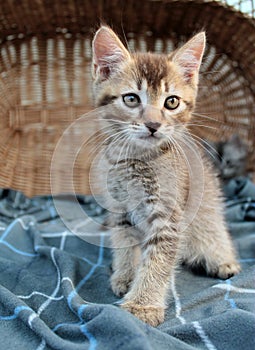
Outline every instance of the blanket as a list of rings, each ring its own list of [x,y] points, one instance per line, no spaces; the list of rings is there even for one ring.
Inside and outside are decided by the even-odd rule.
[[[111,273],[111,250],[106,243],[107,233],[101,229],[100,221],[105,213],[90,197],[78,197],[79,208],[92,220],[87,221],[77,215],[77,204],[66,198],[58,198],[58,203],[68,203],[68,222],[63,222],[56,208],[56,201],[50,197],[37,197],[29,200],[21,193],[9,190],[0,190],[0,348],[11,350],[48,350],[52,349],[67,350],[130,350],[190,350],[195,349],[224,350],[255,349],[255,294],[254,277],[255,249],[255,185],[245,178],[233,180],[225,189],[226,200],[226,217],[238,252],[242,270],[240,274],[225,281],[193,273],[184,267],[180,267],[175,278],[170,284],[167,310],[165,322],[154,329],[118,307],[118,298],[112,293],[109,281]],[[73,233],[70,226],[76,227],[87,225],[86,235]]]

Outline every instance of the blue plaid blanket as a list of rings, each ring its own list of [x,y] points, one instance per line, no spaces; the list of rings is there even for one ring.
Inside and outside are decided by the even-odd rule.
[[[94,229],[88,226],[87,238],[83,239],[70,231],[68,227],[59,217],[53,199],[48,197],[27,198],[18,192],[7,190],[0,190],[0,329],[1,349],[74,350],[96,349],[100,350],[157,350],[172,349],[189,350],[193,349],[224,350],[255,349],[255,289],[254,282],[255,244],[255,218],[254,214],[255,186],[245,178],[232,181],[225,190],[228,198],[226,205],[226,214],[231,232],[239,253],[242,271],[239,275],[224,281],[200,275],[181,267],[170,287],[166,321],[157,328],[150,327],[116,305],[117,298],[112,293],[109,282],[111,271],[111,251],[105,243],[106,235],[97,224]],[[81,197],[79,206],[99,219],[104,215],[95,204]],[[69,209],[69,222],[82,225],[76,213]],[[91,244],[89,239],[90,234],[98,237],[98,244]]]

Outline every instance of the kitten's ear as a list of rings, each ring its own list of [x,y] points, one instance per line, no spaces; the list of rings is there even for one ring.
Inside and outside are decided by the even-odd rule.
[[[120,63],[130,58],[130,54],[129,53],[115,33],[107,26],[102,26],[96,33],[93,40],[92,47],[93,58],[92,63],[92,75],[94,79],[98,78],[101,80],[107,80],[110,74],[118,69]]]
[[[184,77],[187,82],[193,82],[195,78],[196,84],[198,79],[198,74],[202,59],[205,47],[206,40],[205,33],[201,32],[196,35],[191,39],[183,46],[175,51],[171,57],[171,60],[177,64],[181,69],[183,73]]]

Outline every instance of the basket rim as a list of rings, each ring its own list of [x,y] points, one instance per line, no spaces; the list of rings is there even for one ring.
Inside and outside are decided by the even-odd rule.
[[[15,25],[15,17],[12,11],[10,11],[8,19],[10,23],[12,20],[12,14],[13,16],[13,25],[8,28],[1,28],[1,22],[0,25],[0,45],[6,42],[10,42],[15,39],[23,40],[35,36],[49,37],[57,35],[62,30],[67,29],[68,33],[72,35],[88,35],[88,34],[92,36],[97,28],[96,22],[93,29],[90,25],[84,30],[85,27],[78,32],[71,29],[71,21],[69,24],[70,28],[55,26],[44,27],[38,26],[28,28],[25,24],[22,31],[19,29],[18,25]],[[179,4],[204,6],[206,10],[206,8],[216,8],[224,12],[232,15],[236,20],[244,22],[249,25],[255,29],[255,19],[247,14],[242,12],[233,6],[222,2],[218,0],[141,0],[138,2],[149,3],[154,3],[156,2],[163,5],[173,3],[177,3]],[[44,8],[47,4],[47,0],[42,0],[41,3]],[[122,1],[118,0],[115,2],[115,6],[118,6],[117,1],[120,2]],[[31,12],[32,18],[34,13],[31,8]],[[160,33],[161,37],[164,33]],[[4,16],[3,14],[2,19],[3,21]],[[105,10],[102,8],[102,12]],[[155,37],[157,34],[155,31]],[[25,14],[28,15],[28,12]]]

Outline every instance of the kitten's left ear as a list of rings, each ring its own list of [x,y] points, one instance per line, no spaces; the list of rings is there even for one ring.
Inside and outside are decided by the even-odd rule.
[[[201,32],[196,35],[191,39],[183,46],[179,49],[175,51],[171,57],[172,61],[178,64],[182,71],[184,76],[184,79],[188,82],[193,82],[195,78],[195,83],[197,83],[198,78],[198,74],[202,59],[205,47],[206,39],[205,32]]]
[[[104,80],[108,79],[111,74],[118,69],[120,64],[124,61],[130,58],[130,54],[124,46],[118,37],[108,26],[102,26],[96,33],[93,40],[92,47],[93,58],[92,59],[92,75],[94,79],[99,78],[100,80]]]

